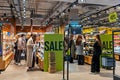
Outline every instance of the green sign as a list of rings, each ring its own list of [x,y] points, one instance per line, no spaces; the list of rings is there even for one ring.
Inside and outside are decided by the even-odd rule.
[[[110,13],[109,16],[109,22],[116,22],[118,17],[116,12],[112,12],[114,13]]]
[[[104,34],[106,35],[101,35],[100,37],[102,42],[103,48],[103,50],[112,50],[112,35],[110,34]]]
[[[63,68],[63,35],[61,34],[45,34],[44,37],[44,51],[45,49],[44,54],[44,71],[48,71],[49,65],[49,53],[51,52],[55,52],[55,56],[56,66],[56,71],[61,71]]]

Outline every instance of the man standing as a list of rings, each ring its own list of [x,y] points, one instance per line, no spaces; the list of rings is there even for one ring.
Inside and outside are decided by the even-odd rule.
[[[21,37],[18,38],[18,51],[17,60],[17,64],[20,65],[21,65],[21,54],[23,49],[24,49],[23,45],[24,47],[23,38],[24,35],[22,33]]]
[[[27,44],[27,62],[28,70],[27,71],[33,70],[35,63],[35,56],[33,52],[33,46],[35,46],[36,36],[37,35],[30,35],[32,36],[28,39]]]

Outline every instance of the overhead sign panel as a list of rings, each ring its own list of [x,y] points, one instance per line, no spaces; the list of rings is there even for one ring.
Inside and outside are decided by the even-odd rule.
[[[117,12],[112,12],[114,13],[110,13],[109,16],[109,22],[116,22],[118,18]]]

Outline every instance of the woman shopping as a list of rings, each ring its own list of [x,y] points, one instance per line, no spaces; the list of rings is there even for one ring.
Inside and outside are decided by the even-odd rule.
[[[79,35],[76,41],[76,53],[78,61],[78,65],[83,65],[84,64],[84,60],[83,49],[82,36],[83,35]]]
[[[100,35],[97,34],[95,37],[95,42],[93,46],[93,55],[92,59],[91,72],[93,73],[97,72],[98,74],[100,71],[100,56],[102,52],[102,47],[101,49],[102,43],[101,42]]]

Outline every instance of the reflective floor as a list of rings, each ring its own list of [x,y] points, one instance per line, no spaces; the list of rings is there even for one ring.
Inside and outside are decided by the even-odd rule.
[[[5,71],[0,74],[0,80],[62,80],[62,70],[61,72],[57,72],[53,74],[51,74],[47,72],[43,72],[38,70],[34,71],[27,72],[27,68],[25,63],[26,62],[22,61],[22,65],[21,66],[15,65],[12,61],[11,63]],[[112,75],[112,70],[109,70],[101,69],[101,73],[99,74],[94,74],[90,73],[90,65],[84,64],[86,65],[80,65],[78,66],[75,60],[73,64],[70,64],[70,75],[69,80],[113,80]]]

